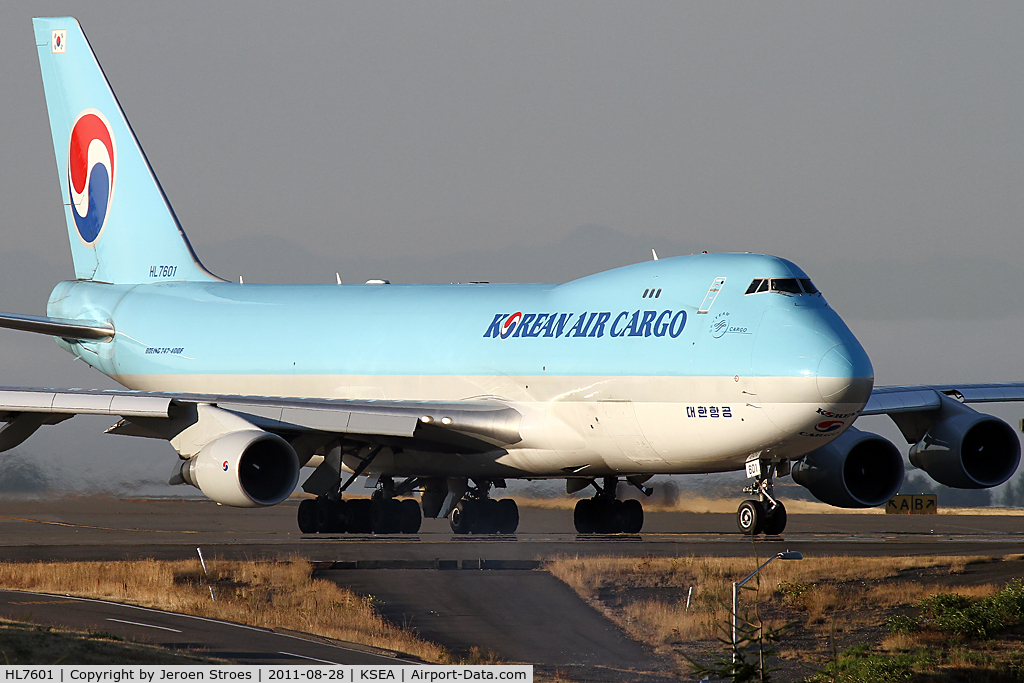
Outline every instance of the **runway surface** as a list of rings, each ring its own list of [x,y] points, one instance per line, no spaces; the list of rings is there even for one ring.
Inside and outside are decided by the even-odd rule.
[[[323,639],[315,640],[307,637],[211,619],[180,614],[104,601],[17,591],[0,591],[0,617],[21,621],[58,626],[86,632],[106,632],[128,640],[155,645],[175,650],[187,650],[199,655],[222,659],[239,664],[318,664],[384,665],[407,664],[411,661],[381,655],[361,646],[332,644]]]
[[[457,562],[540,560],[558,555],[744,556],[751,553],[755,542],[760,555],[791,547],[809,555],[1003,555],[1021,552],[1024,547],[1024,516],[943,515],[911,516],[864,514],[791,514],[784,536],[761,538],[754,542],[738,533],[732,514],[648,513],[642,534],[626,536],[580,536],[572,531],[572,511],[521,508],[520,531],[509,537],[453,536],[446,520],[425,519],[420,533],[412,536],[328,535],[302,535],[295,524],[296,500],[268,509],[245,510],[220,506],[207,501],[157,500],[120,500],[84,497],[49,499],[7,499],[0,501],[0,559],[10,561],[55,560],[110,560],[136,558],[179,559],[195,557],[197,545],[210,557],[236,558],[300,556],[323,562]]]
[[[530,662],[553,677],[556,669],[574,680],[601,681],[670,679],[670,664],[654,656],[546,571],[436,571],[405,569],[375,570],[331,570],[318,572],[318,577],[332,580],[361,594],[374,596],[374,607],[389,620],[415,630],[422,637],[441,644],[457,655],[465,656],[473,647],[496,654],[506,661]]]

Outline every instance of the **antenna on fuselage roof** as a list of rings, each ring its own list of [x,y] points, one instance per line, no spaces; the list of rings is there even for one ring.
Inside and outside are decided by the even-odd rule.
[[[336,272],[336,274],[337,284],[340,285],[342,284],[342,280],[339,273]]]
[[[659,260],[655,249],[653,248],[652,247],[652,252],[653,260],[655,261]]]

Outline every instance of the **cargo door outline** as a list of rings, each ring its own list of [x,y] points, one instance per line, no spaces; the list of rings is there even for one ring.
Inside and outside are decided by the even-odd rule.
[[[604,434],[627,458],[636,462],[663,462],[662,458],[646,439],[639,424],[633,402],[628,400],[607,400],[595,402],[595,414]]]

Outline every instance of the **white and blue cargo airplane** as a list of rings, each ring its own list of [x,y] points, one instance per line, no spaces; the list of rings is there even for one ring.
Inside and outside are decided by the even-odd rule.
[[[652,475],[746,470],[752,482],[736,516],[742,532],[777,534],[787,525],[784,504],[773,495],[772,477],[790,475],[825,503],[843,507],[877,507],[897,492],[905,476],[902,455],[891,442],[851,426],[860,415],[889,413],[909,441],[911,462],[945,485],[980,489],[1004,483],[1017,469],[1021,447],[1012,427],[963,403],[1024,399],[1021,384],[876,388],[869,356],[800,268],[781,258],[749,254],[703,254],[638,263],[562,284],[344,285],[261,285],[227,282],[206,271],[193,251],[75,18],[35,18],[34,26],[76,277],[54,288],[44,316],[1,314],[0,326],[55,336],[60,346],[125,386],[128,391],[0,389],[0,451],[17,446],[39,428],[82,413],[119,416],[109,433],[168,439],[179,455],[171,483],[190,483],[216,502],[243,507],[273,506],[293,494],[303,466],[315,468],[302,487],[317,496],[299,505],[301,531],[416,532],[424,516],[448,516],[455,533],[514,532],[519,520],[515,502],[488,496],[510,478],[565,478],[569,493],[593,486],[597,494],[578,503],[574,520],[578,532],[638,532],[644,522],[640,502],[615,498],[622,478],[641,489]],[[367,475],[377,490],[369,500],[342,497],[357,475]]]

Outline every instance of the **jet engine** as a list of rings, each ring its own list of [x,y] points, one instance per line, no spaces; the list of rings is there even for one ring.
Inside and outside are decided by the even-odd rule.
[[[219,503],[239,507],[264,507],[280,503],[292,493],[298,481],[300,467],[296,453],[290,444],[279,436],[256,428],[227,433],[204,446],[197,455],[182,463],[180,473],[181,480],[198,488],[209,498]]]
[[[934,480],[947,486],[965,489],[989,488],[1004,483],[1014,474],[1020,461],[1021,449],[1017,435],[1011,426],[996,417],[965,409],[938,422],[911,448],[909,457],[912,464],[923,470]]]
[[[904,477],[903,459],[896,446],[879,435],[850,428],[834,441],[810,453],[792,467],[793,480],[807,488],[818,500],[834,506],[848,508],[863,508],[881,505],[890,499],[898,492]]]

